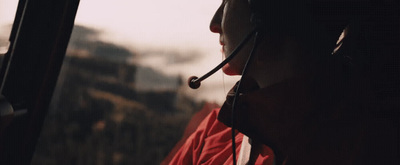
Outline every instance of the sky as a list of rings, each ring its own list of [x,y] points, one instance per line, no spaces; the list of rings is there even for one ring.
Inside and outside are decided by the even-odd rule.
[[[181,54],[192,54],[193,52],[200,57],[196,57],[194,62],[181,64],[169,64],[170,58],[162,55],[145,57],[133,60],[137,63],[152,67],[165,73],[165,74],[180,75],[184,77],[188,77],[192,75],[200,76],[207,72],[222,61],[221,47],[219,44],[219,35],[209,32],[209,23],[213,15],[220,4],[222,0],[153,0],[149,1],[141,0],[81,0],[76,17],[75,24],[82,25],[99,30],[101,33],[100,39],[104,41],[124,46],[136,52],[146,51],[150,49],[159,50],[177,51]],[[184,89],[190,94],[199,98],[220,103],[224,100],[226,93],[238,78],[236,77],[223,76],[222,72],[218,72],[208,79],[201,83],[204,85],[198,90]],[[0,0],[0,25],[12,22],[15,11],[17,0]]]
[[[18,1],[19,0],[0,0],[0,25],[4,25],[6,23],[12,22],[13,19],[15,14],[16,8]]]
[[[124,33],[124,35],[110,36],[106,36],[110,39],[113,39],[118,41],[129,42],[133,41],[152,46],[157,45],[172,46],[174,47],[179,46],[184,49],[188,46],[194,46],[209,47],[207,42],[218,36],[211,33],[208,28],[209,22],[220,2],[217,0],[153,0],[149,1],[127,0],[81,0],[77,18],[75,23],[96,27],[112,33]],[[218,45],[218,39],[214,42]]]

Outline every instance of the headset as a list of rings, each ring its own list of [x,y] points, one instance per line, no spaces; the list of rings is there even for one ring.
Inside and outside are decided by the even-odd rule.
[[[204,75],[199,78],[195,76],[191,76],[188,80],[188,84],[190,88],[195,89],[200,88],[201,82],[213,74],[220,69],[235,57],[237,54],[250,39],[254,35],[254,41],[253,46],[250,52],[241,75],[243,75],[238,83],[233,101],[232,108],[231,126],[232,150],[232,154],[233,164],[236,165],[236,154],[235,131],[235,123],[234,119],[236,118],[236,110],[235,112],[236,101],[239,95],[241,87],[241,83],[243,78],[247,74],[247,70],[249,65],[253,58],[258,46],[259,42],[263,35],[262,33],[263,29],[262,29],[266,24],[264,16],[266,16],[265,9],[262,8],[266,5],[266,0],[247,0],[252,12],[250,20],[255,26],[255,28],[249,32],[239,44],[228,57],[213,69]]]

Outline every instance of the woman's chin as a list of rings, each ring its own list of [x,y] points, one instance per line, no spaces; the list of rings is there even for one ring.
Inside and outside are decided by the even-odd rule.
[[[234,75],[240,75],[240,73],[233,67],[228,63],[229,64],[224,65],[222,69],[223,72],[227,75],[233,76]]]

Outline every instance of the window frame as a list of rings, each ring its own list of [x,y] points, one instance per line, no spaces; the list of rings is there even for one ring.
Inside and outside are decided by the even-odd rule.
[[[1,118],[1,127],[5,127],[0,132],[0,164],[30,164],[43,124],[62,64],[74,23],[76,12],[79,4],[79,0],[20,0],[18,6],[10,37],[10,48],[4,58],[0,73],[1,93],[5,99],[3,102],[12,106],[13,110],[11,123],[4,123],[3,116]]]

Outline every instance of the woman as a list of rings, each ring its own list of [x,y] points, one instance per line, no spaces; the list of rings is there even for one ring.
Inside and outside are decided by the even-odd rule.
[[[360,39],[358,32],[366,29],[363,21],[353,21],[366,19],[377,21],[377,18],[372,19],[365,12],[379,11],[366,2],[347,2],[301,1],[289,0],[274,2],[263,0],[254,1],[240,0],[224,0],[211,21],[210,30],[220,35],[220,41],[224,55],[229,56],[249,33],[255,28],[258,34],[251,37],[256,42],[247,42],[235,57],[223,67],[224,74],[233,75],[242,75],[240,86],[231,90],[222,108],[213,111],[199,126],[175,155],[170,164],[231,164],[236,162],[254,164],[361,164],[378,163],[394,164],[398,162],[396,155],[396,131],[399,127],[387,127],[399,118],[381,120],[374,117],[372,107],[378,105],[375,93],[371,88],[377,82],[371,81],[373,74],[366,68],[367,64],[363,63],[362,59],[373,58],[375,50],[369,50],[359,44],[369,45],[368,40]],[[368,133],[377,124],[387,130],[389,137],[380,137],[378,129]],[[232,120],[235,125],[234,139],[230,135]],[[379,49],[399,49],[393,46],[379,47]],[[386,112],[399,113],[392,109]],[[390,29],[396,29],[397,25],[392,25]],[[389,6],[398,2],[388,2]],[[376,140],[380,140],[377,145],[373,144]],[[254,54],[250,53],[255,45]],[[369,146],[376,150],[371,152]],[[393,17],[395,21],[399,17]],[[391,11],[396,11],[394,7]]]

